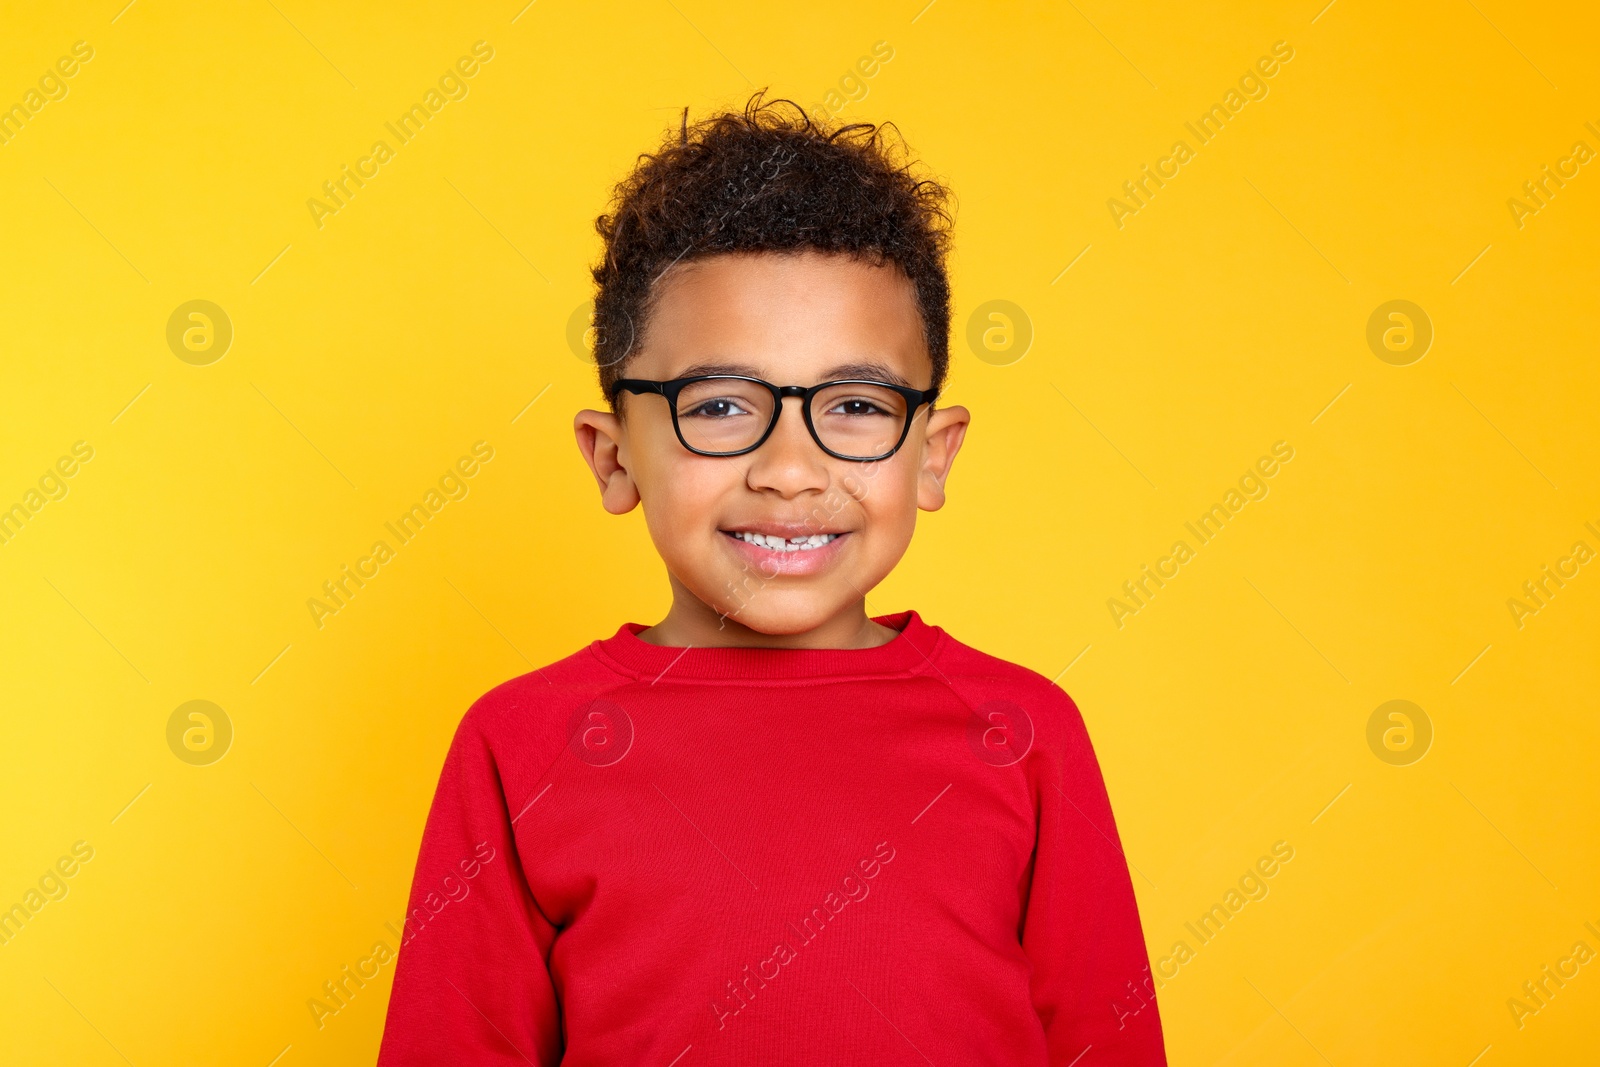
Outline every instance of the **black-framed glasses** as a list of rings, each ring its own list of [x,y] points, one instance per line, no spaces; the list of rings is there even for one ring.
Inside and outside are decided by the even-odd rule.
[[[779,386],[757,378],[734,375],[702,375],[663,381],[619,379],[611,387],[613,403],[619,392],[662,395],[667,401],[677,436],[686,449],[701,456],[726,457],[742,455],[758,449],[772,434],[782,413],[784,398],[800,398],[802,417],[813,439],[824,452],[838,459],[869,463],[892,456],[904,443],[917,409],[936,400],[938,389],[922,390],[872,380],[856,379],[830,381],[811,386]]]

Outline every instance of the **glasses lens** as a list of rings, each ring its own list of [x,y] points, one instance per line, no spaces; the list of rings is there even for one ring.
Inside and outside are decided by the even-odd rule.
[[[760,384],[735,378],[709,378],[688,384],[679,393],[677,403],[678,427],[684,439],[691,447],[707,452],[735,452],[755,445],[772,421],[774,399],[770,391]]]
[[[812,422],[823,445],[836,454],[852,458],[871,459],[887,453],[896,446],[906,425],[907,402],[902,395],[884,386],[867,383],[841,383],[820,391],[813,399],[811,410]]]

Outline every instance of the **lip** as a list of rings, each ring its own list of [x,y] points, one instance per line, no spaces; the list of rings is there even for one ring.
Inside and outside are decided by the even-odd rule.
[[[840,529],[832,529],[817,526],[814,522],[791,522],[761,521],[753,523],[735,525],[720,529],[725,533],[735,533],[750,532],[780,538],[785,540],[824,534],[833,534],[842,535],[851,531]]]
[[[736,536],[729,530],[718,530],[733,552],[761,576],[771,578],[779,576],[804,576],[820,573],[832,565],[850,536],[850,532],[818,530],[813,527],[762,524],[758,526],[740,526],[738,530],[785,537],[796,537],[822,533],[836,533],[834,539],[825,545],[814,549],[791,551],[769,549],[755,545]]]

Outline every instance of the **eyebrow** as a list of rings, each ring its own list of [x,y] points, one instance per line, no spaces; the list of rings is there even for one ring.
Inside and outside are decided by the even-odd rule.
[[[873,361],[837,364],[824,372],[822,380],[865,379],[881,381],[906,387],[912,387],[908,380],[884,364]],[[695,364],[676,373],[675,377],[683,378],[705,375],[739,375],[751,377],[761,377],[756,368],[748,364],[729,362],[716,363],[704,362]]]

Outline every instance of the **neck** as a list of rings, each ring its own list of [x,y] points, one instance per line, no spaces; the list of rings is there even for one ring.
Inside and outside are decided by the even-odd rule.
[[[651,644],[674,647],[731,647],[794,649],[855,649],[875,647],[885,644],[896,636],[896,631],[872,621],[867,613],[864,597],[850,602],[821,624],[798,633],[774,634],[761,632],[719,612],[697,597],[673,577],[671,581],[673,602],[665,618],[660,623],[638,633],[639,639]]]

